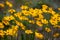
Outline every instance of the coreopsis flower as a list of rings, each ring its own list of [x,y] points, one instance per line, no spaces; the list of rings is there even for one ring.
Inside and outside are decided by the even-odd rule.
[[[25,10],[22,10],[22,12],[25,16],[29,16],[30,15],[29,11]]]
[[[9,15],[11,16],[4,16],[3,20],[7,20],[8,21],[16,19],[13,17],[15,16]]]
[[[35,23],[34,20],[29,20],[29,24],[30,23],[34,24]]]
[[[52,27],[60,29],[60,25],[55,25]]]
[[[60,8],[57,9],[60,10]]]
[[[40,33],[36,32],[35,33],[35,37],[41,39],[45,38],[44,37],[44,35]]]
[[[6,35],[13,35],[13,29],[8,29],[5,31]]]
[[[51,29],[47,27],[45,29],[46,32],[51,32]]]
[[[32,34],[33,33],[32,30],[25,30],[25,33],[28,34]]]
[[[0,7],[4,7],[4,4],[2,3],[0,3]]]
[[[58,24],[58,21],[57,20],[55,21],[51,19],[50,22],[53,26],[54,25]]]
[[[60,33],[55,33],[54,32],[53,37],[59,37]]]
[[[43,12],[49,12],[45,9],[42,9]]]
[[[13,9],[9,9],[8,12],[12,14],[17,11]]]
[[[9,18],[9,20],[14,20],[15,19],[13,15],[10,15]]]
[[[54,15],[50,17],[52,18],[48,21],[53,25],[57,25],[59,21],[59,14],[54,14]]]
[[[6,5],[10,6],[8,7],[13,7],[12,3],[8,1],[6,1]]]
[[[49,7],[46,5],[42,5],[42,9],[47,9]]]
[[[25,30],[25,25],[24,27],[23,23],[19,23],[21,24],[19,25],[21,28],[21,29]]]
[[[4,25],[9,25],[9,21],[6,20],[2,20],[2,23],[6,24]]]
[[[15,19],[16,24],[21,27],[22,30],[25,30],[25,26],[20,22],[16,20]]]
[[[0,36],[3,37],[4,37],[5,34],[3,30],[0,30]]]
[[[2,22],[0,22],[0,28],[4,28],[4,26]]]
[[[17,36],[18,28],[20,28],[16,25],[17,26],[12,25],[13,32],[14,33],[12,34]]]
[[[44,26],[43,25],[40,21],[36,21],[36,24],[40,27]]]
[[[53,16],[56,12],[52,9],[54,8],[49,8],[48,13],[52,14]]]
[[[28,6],[25,6],[23,5],[19,8],[24,9],[28,9]]]
[[[18,12],[13,15],[16,17],[18,17],[22,15],[22,13],[20,12]]]
[[[44,24],[48,24],[48,21],[45,19],[41,19],[41,22]]]

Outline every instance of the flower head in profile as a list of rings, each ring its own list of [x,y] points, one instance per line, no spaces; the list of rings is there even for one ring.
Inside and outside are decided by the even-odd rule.
[[[23,5],[19,8],[24,9],[28,9],[28,6],[23,6]]]
[[[32,30],[25,30],[25,33],[28,34],[32,34],[33,33]]]
[[[43,34],[36,32],[35,33],[35,37],[40,38],[38,39],[43,39],[44,38]]]

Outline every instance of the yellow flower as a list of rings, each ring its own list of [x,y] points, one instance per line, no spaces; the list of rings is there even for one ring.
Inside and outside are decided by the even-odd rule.
[[[6,3],[9,7],[13,7],[12,3],[8,1],[6,1]]]
[[[0,3],[0,7],[4,7],[4,4],[2,3]]]
[[[23,6],[23,5],[19,8],[24,9],[28,9],[28,6]]]
[[[3,22],[2,24],[0,21],[0,28],[4,28]]]
[[[9,20],[14,20],[15,19],[13,15],[10,15],[9,18]]]
[[[7,11],[11,13],[11,14],[17,11],[13,9],[11,9]]]
[[[3,20],[9,20],[9,16],[4,16]]]
[[[25,10],[22,10],[22,12],[25,16],[29,16],[30,15],[29,11]]]
[[[40,14],[44,12],[40,9],[38,10],[39,12],[37,13],[41,13]]]
[[[17,26],[12,25],[13,32],[14,33],[12,34],[17,36],[18,28],[20,28],[16,25]]]
[[[4,20],[11,21],[9,20],[14,20],[15,19],[14,16],[10,15],[11,16],[6,16],[2,19]]]
[[[59,37],[60,33],[56,33],[52,35],[54,36],[52,37]]]
[[[16,36],[16,34],[18,30],[18,26],[16,25],[17,26],[12,25],[12,28],[10,28],[5,31],[6,35]]]
[[[44,24],[48,24],[48,21],[45,19],[41,19],[41,22]]]
[[[28,34],[32,34],[33,33],[32,30],[25,30],[25,33]]]
[[[35,37],[41,39],[45,38],[44,37],[43,34],[36,32],[35,33]]]
[[[44,25],[39,21],[36,21],[36,24],[41,27]]]
[[[60,8],[57,9],[60,10]]]
[[[45,17],[41,14],[39,14],[39,16],[38,20],[40,20],[44,18]]]
[[[29,8],[29,12],[31,13],[35,10],[33,8]]]
[[[53,15],[56,13],[52,8],[49,8],[48,13],[49,13]]]
[[[42,5],[42,9],[47,9],[49,7],[46,5]]]
[[[6,24],[4,25],[9,25],[9,22],[6,20],[2,20],[2,23]]]
[[[55,25],[52,27],[60,29],[60,25]]]
[[[34,24],[35,23],[34,20],[29,20],[29,24],[30,23]]]
[[[20,12],[18,12],[13,15],[16,17],[18,17],[22,15],[22,13]]]
[[[21,27],[21,29],[25,30],[25,27],[22,23],[15,20],[16,24]]]
[[[5,31],[6,35],[13,35],[13,29],[9,29]]]
[[[50,20],[49,20],[52,25],[57,25],[59,21],[59,18],[60,20],[59,14],[54,14],[53,17],[52,15]]]
[[[19,30],[18,29],[18,26],[16,25],[17,26],[12,25],[12,29],[15,31]]]
[[[3,37],[4,37],[5,34],[3,30],[0,30],[0,36]]]
[[[43,12],[49,12],[45,9],[42,9]]]
[[[21,22],[19,26],[24,30],[25,30],[25,27]]]
[[[51,32],[51,29],[47,27],[45,29],[46,32]]]

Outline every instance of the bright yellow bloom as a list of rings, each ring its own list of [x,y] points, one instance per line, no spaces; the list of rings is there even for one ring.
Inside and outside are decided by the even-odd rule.
[[[36,24],[40,27],[44,26],[43,25],[40,21],[36,21]]]
[[[60,8],[57,9],[60,10]]]
[[[25,27],[22,23],[15,20],[16,24],[21,27],[21,29],[25,30]]]
[[[25,33],[28,34],[32,34],[33,33],[32,30],[25,30]]]
[[[44,24],[48,24],[48,21],[45,19],[41,19],[41,22]]]
[[[42,5],[42,9],[47,9],[49,7],[46,5]]]
[[[30,23],[34,24],[35,23],[34,20],[29,20],[29,24]]]
[[[52,37],[59,37],[60,33],[56,33],[52,35],[54,36]]]
[[[10,15],[11,16],[6,16],[2,19],[4,20],[11,21],[9,20],[14,20],[15,19],[14,16]]]
[[[23,5],[19,8],[24,9],[28,9],[28,6],[23,6]]]
[[[22,13],[20,12],[18,12],[13,15],[16,17],[18,17],[22,15]]]
[[[5,34],[3,30],[0,30],[0,36],[3,37],[4,37]]]
[[[9,22],[6,20],[2,20],[2,23],[6,24],[4,25],[9,25]]]
[[[53,25],[59,24],[58,23],[57,19],[56,21],[52,20],[50,20],[50,23]]]
[[[49,12],[45,9],[42,9],[43,12]]]
[[[44,18],[45,17],[41,14],[39,14],[39,16],[38,20],[40,20]]]
[[[13,15],[10,15],[9,18],[9,20],[14,20],[15,19]]]
[[[9,29],[5,31],[6,35],[11,35],[12,36],[16,35],[16,34],[18,30],[18,26],[12,26],[11,30],[9,27]]]
[[[4,4],[2,3],[0,3],[0,7],[4,7]]]
[[[31,13],[35,10],[33,8],[29,8],[29,12]]]
[[[43,34],[36,32],[35,33],[35,37],[41,39],[45,38],[44,37]]]
[[[54,14],[53,17],[52,15],[50,20],[49,20],[52,25],[57,25],[59,21],[59,17],[60,19],[59,14]]]
[[[10,6],[8,7],[13,7],[12,3],[8,1],[6,1],[6,5]]]
[[[51,32],[51,29],[47,27],[45,29],[46,32]]]
[[[0,21],[0,28],[4,28],[3,22],[2,24]]]
[[[12,29],[15,31],[17,31],[19,27],[16,25],[17,26],[12,25]]]
[[[44,12],[40,9],[38,10],[39,12],[38,13],[40,14]]]
[[[56,13],[52,8],[49,8],[48,13],[49,13],[53,15]]]
[[[8,12],[12,13],[11,14],[17,11],[13,9],[9,9]]]
[[[22,12],[25,16],[29,16],[30,15],[29,11],[25,10],[22,10]]]
[[[6,35],[13,35],[13,30],[12,29],[8,29],[7,31],[6,29]]]
[[[60,25],[55,25],[52,27],[60,29]]]

